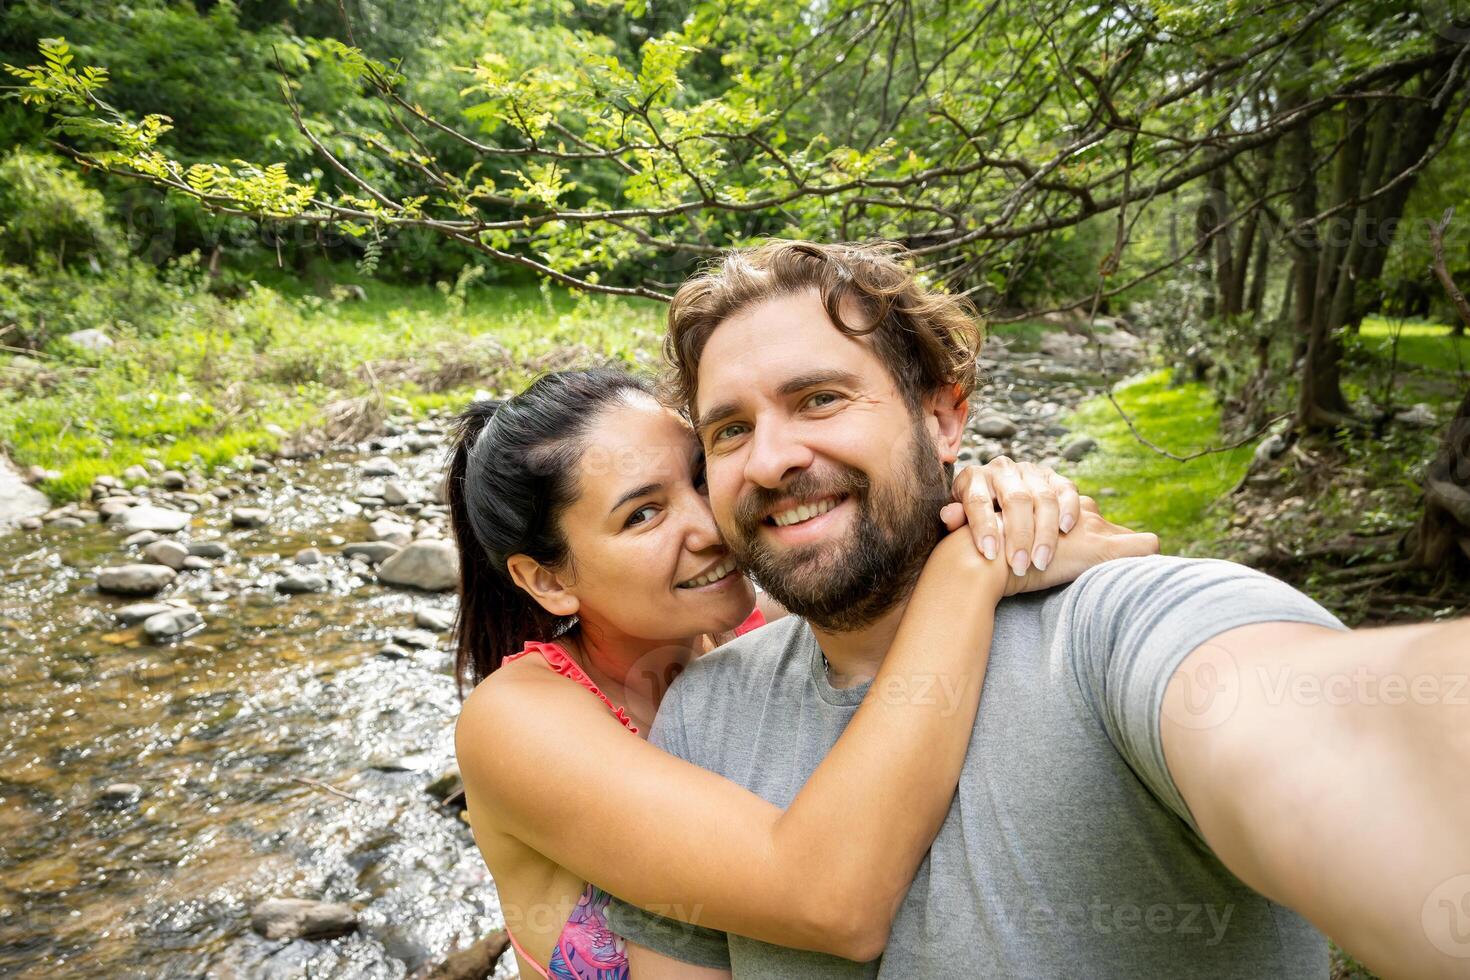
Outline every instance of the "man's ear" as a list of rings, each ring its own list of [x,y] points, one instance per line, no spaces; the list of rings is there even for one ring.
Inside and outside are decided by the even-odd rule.
[[[576,615],[579,609],[579,599],[569,591],[559,575],[539,562],[519,552],[507,559],[507,568],[512,579],[518,587],[527,593],[545,610],[555,616],[566,617]]]
[[[952,463],[956,461],[963,442],[969,409],[968,400],[957,384],[942,387],[926,398],[924,406],[926,428],[938,451],[941,463]]]

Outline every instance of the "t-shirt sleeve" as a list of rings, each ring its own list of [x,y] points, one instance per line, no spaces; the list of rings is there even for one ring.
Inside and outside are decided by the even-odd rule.
[[[1308,597],[1277,579],[1229,561],[1158,556],[1110,561],[1086,572],[1068,592],[1064,629],[1068,651],[1082,693],[1122,757],[1157,799],[1199,833],[1199,829],[1165,764],[1161,727],[1162,707],[1166,688],[1177,667],[1190,653],[1217,635],[1240,626],[1268,622],[1298,622],[1345,629],[1338,619]],[[1203,697],[1230,697],[1227,681],[1221,678],[1220,689],[1202,692]]]
[[[616,933],[631,942],[687,963],[717,969],[730,969],[727,934],[655,913],[627,903],[613,896],[606,910],[608,925]],[[650,732],[649,740],[651,744],[687,761],[698,763],[692,756],[684,715],[682,689],[688,686],[676,681],[667,692]],[[697,913],[697,903],[691,911]]]

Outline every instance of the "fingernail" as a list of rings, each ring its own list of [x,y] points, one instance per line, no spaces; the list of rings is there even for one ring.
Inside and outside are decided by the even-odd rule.
[[[995,537],[988,535],[982,538],[981,547],[983,553],[987,560],[994,560],[997,555],[998,544]]]
[[[1020,576],[1024,575],[1028,567],[1028,556],[1026,551],[1023,549],[1016,552],[1012,559],[1011,569],[1016,576]]]
[[[1050,560],[1051,556],[1051,549],[1044,545],[1037,548],[1033,557],[1033,563],[1038,570],[1045,571]]]
[[[1062,515],[1060,522],[1060,528],[1063,533],[1069,532],[1073,527],[1075,522],[1073,516],[1069,513]]]

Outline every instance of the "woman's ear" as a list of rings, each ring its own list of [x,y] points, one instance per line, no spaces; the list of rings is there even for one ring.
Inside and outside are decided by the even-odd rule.
[[[514,583],[529,595],[548,612],[558,617],[569,617],[578,614],[579,600],[570,592],[557,574],[537,561],[523,554],[515,554],[507,559],[507,569]]]
[[[960,385],[956,384],[941,388],[928,398],[925,405],[926,426],[940,456],[941,462],[950,463],[957,461],[959,451],[963,443],[969,407]]]

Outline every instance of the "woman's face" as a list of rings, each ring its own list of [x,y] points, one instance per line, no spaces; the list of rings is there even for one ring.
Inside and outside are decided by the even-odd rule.
[[[579,602],[579,615],[588,626],[631,637],[670,640],[729,630],[739,625],[754,608],[754,591],[746,578],[736,569],[718,533],[707,499],[700,446],[684,420],[649,397],[635,395],[605,409],[589,433],[580,464],[578,496],[560,517],[572,564],[559,578]]]

